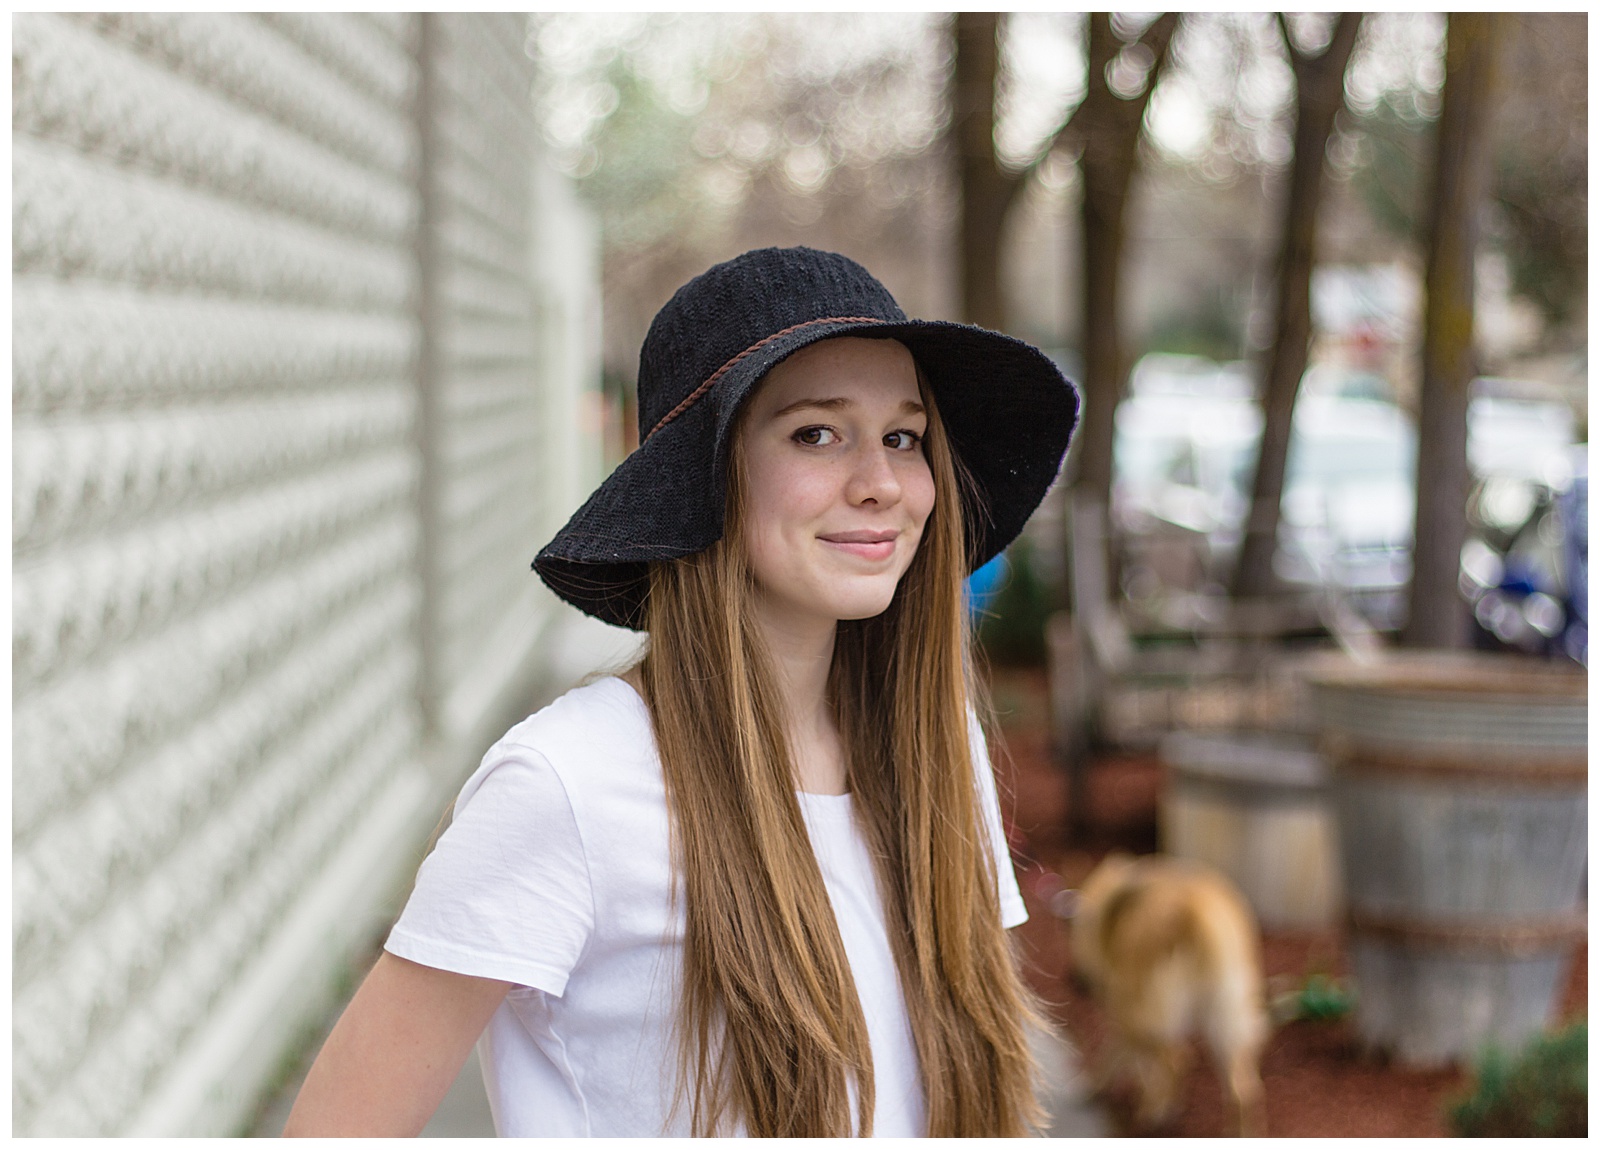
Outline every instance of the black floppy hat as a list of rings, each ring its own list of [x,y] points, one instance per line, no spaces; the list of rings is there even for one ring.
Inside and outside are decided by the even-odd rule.
[[[638,380],[639,447],[620,464],[534,560],[535,571],[556,594],[590,615],[623,627],[643,629],[649,563],[703,552],[722,536],[727,455],[736,413],[766,372],[793,353],[817,341],[842,336],[894,339],[910,349],[936,402],[952,448],[974,481],[973,490],[963,493],[969,559],[973,569],[997,555],[1016,537],[1053,482],[1078,419],[1078,395],[1051,360],[1035,347],[1003,334],[956,323],[908,319],[887,290],[862,266],[841,255],[801,247],[756,249],[711,268],[679,289],[654,318],[641,350]]]

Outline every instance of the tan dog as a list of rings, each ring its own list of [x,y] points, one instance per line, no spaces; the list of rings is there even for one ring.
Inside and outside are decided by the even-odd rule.
[[[1111,1047],[1099,1076],[1102,1089],[1131,1074],[1139,1089],[1138,1122],[1149,1129],[1170,1119],[1189,1060],[1189,1037],[1204,1037],[1218,1073],[1237,1110],[1240,1135],[1263,1135],[1266,1116],[1258,1061],[1268,1033],[1257,924],[1243,898],[1226,878],[1203,864],[1158,855],[1139,858],[1117,852],[1107,857],[1086,879],[1078,894],[1072,928],[1074,966],[1106,1009],[1111,1027]]]

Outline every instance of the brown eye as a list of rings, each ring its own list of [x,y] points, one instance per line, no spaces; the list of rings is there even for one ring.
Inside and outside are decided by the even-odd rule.
[[[899,430],[890,433],[884,437],[884,444],[896,450],[907,451],[915,449],[921,442],[922,436],[908,430]]]
[[[808,446],[821,446],[836,440],[838,436],[832,429],[820,426],[800,428],[792,437],[795,441]]]

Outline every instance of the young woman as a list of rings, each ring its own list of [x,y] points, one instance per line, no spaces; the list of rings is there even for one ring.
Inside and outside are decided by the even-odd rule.
[[[1015,339],[961,325],[907,320],[885,288],[848,258],[801,248],[752,251],[689,282],[658,314],[642,349],[639,382],[641,444],[534,561],[539,574],[561,597],[601,619],[649,632],[648,652],[631,671],[577,688],[508,732],[467,783],[381,958],[329,1038],[302,1090],[285,1133],[415,1133],[423,1126],[481,1034],[479,1050],[497,1130],[503,1135],[1021,1135],[1036,1118],[1024,1026],[1028,1006],[1004,930],[1026,918],[1007,857],[984,740],[974,716],[961,579],[1013,539],[1054,478],[1077,415],[1076,395],[1045,356]]]

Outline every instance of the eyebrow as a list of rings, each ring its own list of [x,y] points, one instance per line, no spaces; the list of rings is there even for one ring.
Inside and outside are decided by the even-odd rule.
[[[848,397],[838,397],[802,399],[788,405],[773,414],[773,418],[780,418],[800,410],[814,408],[830,411],[837,411],[853,406],[855,401]],[[900,405],[899,412],[906,415],[925,414],[925,407],[916,401],[906,400]]]

